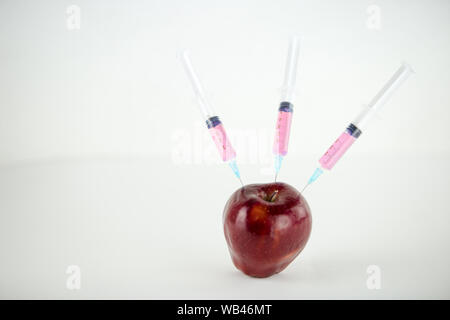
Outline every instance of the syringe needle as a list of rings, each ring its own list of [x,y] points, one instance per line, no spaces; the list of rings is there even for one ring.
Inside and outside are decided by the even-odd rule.
[[[278,175],[280,170],[283,158],[284,157],[280,155],[276,155],[275,158],[275,178],[274,180],[276,183]]]
[[[240,177],[238,178],[242,186],[243,188],[244,186],[242,179]]]
[[[310,184],[311,184],[318,179],[318,178],[323,172],[323,170],[320,166],[318,169],[317,167],[313,174],[309,179],[307,183],[303,189],[302,189],[301,193],[303,193]]]
[[[309,183],[307,183],[301,191],[300,193],[303,193],[305,189],[309,186]]]

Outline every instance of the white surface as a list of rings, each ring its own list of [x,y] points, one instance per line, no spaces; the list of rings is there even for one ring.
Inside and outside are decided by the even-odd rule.
[[[450,185],[449,172],[442,170],[450,158],[396,159],[375,159],[353,158],[357,166],[342,163],[333,175],[324,176],[304,194],[311,207],[313,216],[313,232],[306,249],[284,272],[267,279],[252,279],[238,272],[231,263],[222,230],[222,211],[227,198],[238,184],[225,166],[191,168],[163,165],[155,159],[92,159],[26,164],[3,168],[0,172],[0,198],[2,206],[0,245],[1,274],[0,283],[2,298],[224,298],[292,298],[450,298],[450,268],[448,230],[450,221],[448,199]],[[309,172],[297,172],[294,158],[286,162],[282,175],[291,177],[285,181],[299,188]],[[81,291],[66,290],[66,267],[77,264],[81,269]],[[367,290],[368,265],[378,265],[381,269],[381,290]],[[384,176],[397,176],[394,181],[385,181]],[[243,167],[244,172],[252,172],[251,167]],[[158,163],[159,167],[151,169],[152,163]]]
[[[213,1],[132,1],[79,1],[82,28],[70,31],[66,27],[67,7],[75,3],[60,1],[27,2],[1,1],[0,12],[0,298],[334,298],[450,298],[450,209],[449,198],[450,182],[449,107],[450,5],[448,1],[377,1],[381,14],[381,30],[367,28],[369,1],[254,2],[228,1],[226,6]],[[301,189],[314,169],[318,159],[345,128],[362,104],[367,104],[402,60],[408,61],[416,72],[384,108],[379,121],[374,121],[331,172],[323,175],[305,194],[313,213],[313,233],[305,250],[283,273],[267,279],[251,279],[238,272],[231,263],[222,231],[222,209],[229,196],[239,185],[228,166],[216,163],[218,157],[199,115],[190,86],[175,52],[188,46],[208,95],[234,141],[243,178],[246,184],[273,180],[271,147],[287,46],[291,34],[301,34],[302,38],[290,151],[283,164],[279,179]],[[78,265],[81,269],[81,290],[66,289],[67,266]],[[381,269],[381,290],[367,290],[367,266],[378,265]]]

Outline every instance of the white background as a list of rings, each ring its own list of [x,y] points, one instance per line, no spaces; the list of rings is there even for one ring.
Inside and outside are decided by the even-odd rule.
[[[450,81],[450,3],[446,1],[227,1],[1,1],[0,5],[0,298],[151,298],[307,299],[312,298],[450,298],[450,203],[449,89]],[[404,60],[411,64],[417,73],[406,82],[340,162],[305,193],[313,214],[313,230],[309,243],[300,256],[281,274],[265,279],[252,279],[237,271],[231,263],[222,230],[222,210],[227,199],[239,185],[229,168],[219,162],[202,120],[176,52],[187,47],[212,102],[235,143],[244,183],[269,182],[273,179],[271,147],[289,35],[301,34],[302,42],[290,150],[279,179],[301,189],[323,153]],[[66,289],[66,268],[72,264],[81,267],[81,290]],[[369,290],[366,285],[369,265],[379,265],[381,272],[381,290]],[[67,28],[68,6],[75,5],[81,9],[80,29]],[[371,4],[380,10],[380,27],[373,29]]]

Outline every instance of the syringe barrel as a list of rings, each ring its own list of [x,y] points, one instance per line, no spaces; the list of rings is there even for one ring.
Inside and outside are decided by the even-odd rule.
[[[221,159],[225,162],[229,161],[236,158],[236,153],[234,149],[231,144],[231,142],[226,132],[224,127],[218,116],[214,116],[207,119],[206,122],[208,129],[213,140],[214,141],[220,155]]]
[[[273,148],[273,153],[276,155],[280,155],[284,156],[287,154],[290,134],[291,125],[293,112],[293,105],[286,101],[281,103],[278,112],[276,127],[275,138]]]
[[[345,153],[356,140],[360,136],[361,132],[352,122],[320,159],[319,162],[324,169],[331,170],[337,162]]]
[[[364,130],[367,126],[371,119],[372,120],[375,114],[378,114],[382,106],[391,98],[393,94],[414,71],[412,69],[407,63],[403,63],[390,79],[383,87],[375,96],[372,100],[357,116],[352,123],[356,126],[361,130]]]

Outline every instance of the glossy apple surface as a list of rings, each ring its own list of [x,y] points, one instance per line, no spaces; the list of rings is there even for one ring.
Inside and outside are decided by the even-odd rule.
[[[311,231],[312,221],[310,209],[305,199],[295,188],[287,184],[279,182],[275,183],[246,185],[233,193],[226,204],[223,215],[224,231],[226,240],[233,263],[240,270],[249,276],[258,277],[267,277],[280,272],[288,266],[298,255],[306,245]]]

